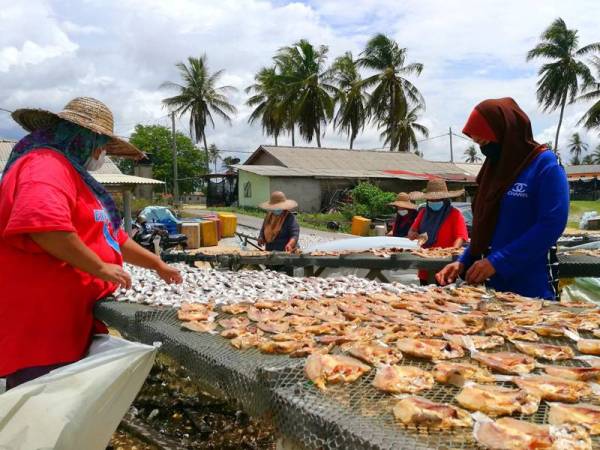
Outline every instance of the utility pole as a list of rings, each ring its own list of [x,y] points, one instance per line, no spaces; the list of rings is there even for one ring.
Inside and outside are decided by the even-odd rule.
[[[452,130],[450,126],[449,129],[449,134],[450,152],[450,160],[453,164],[454,161],[453,154],[453,149],[452,134]]]
[[[171,112],[172,128],[172,142],[173,164],[173,189],[174,205],[178,206],[179,202],[178,176],[177,159],[176,137],[175,135],[175,112]]]

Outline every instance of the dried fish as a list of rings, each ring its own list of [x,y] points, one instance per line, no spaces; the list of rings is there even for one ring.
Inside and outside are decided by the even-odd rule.
[[[436,364],[433,370],[434,379],[441,384],[450,384],[458,387],[462,387],[466,381],[470,381],[478,383],[491,383],[495,382],[494,376],[486,369],[473,364],[449,362],[444,361]]]
[[[574,424],[584,426],[592,435],[596,435],[600,434],[600,406],[596,405],[579,403],[571,405],[558,403],[551,403],[548,418],[548,422],[553,425]]]
[[[436,360],[441,359],[447,359],[458,358],[464,356],[464,351],[461,347],[445,340],[437,339],[422,339],[405,338],[397,340],[396,345],[402,353],[416,357]]]
[[[356,381],[358,378],[371,369],[369,366],[351,357],[340,355],[332,355],[314,353],[307,358],[304,369],[307,378],[314,382],[317,387],[324,390],[326,383],[347,383]]]
[[[539,397],[543,400],[550,401],[560,401],[572,403],[579,401],[582,398],[592,394],[592,390],[588,384],[584,382],[571,380],[567,380],[551,376],[537,375],[530,375],[513,379],[514,383],[521,388]]]
[[[472,426],[472,420],[468,412],[456,407],[445,404],[436,403],[421,397],[411,396],[401,400],[394,406],[393,411],[395,418],[406,425],[424,426],[430,428],[438,428],[445,429]]]
[[[405,366],[391,365],[389,366],[383,366],[378,368],[373,382],[373,386],[378,389],[386,392],[397,393],[417,393],[421,391],[431,389],[434,384],[434,379],[431,373],[417,367],[411,366]]]
[[[515,413],[532,414],[537,411],[540,403],[540,397],[525,390],[508,388],[494,385],[484,385],[467,382],[455,399],[463,407],[472,411],[480,411],[491,416],[508,415]]]

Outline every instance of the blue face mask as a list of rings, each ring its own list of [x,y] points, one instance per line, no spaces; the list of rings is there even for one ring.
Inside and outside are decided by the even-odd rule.
[[[428,208],[432,210],[433,211],[439,211],[443,208],[444,204],[444,202],[442,201],[428,201],[427,204]]]
[[[276,209],[271,211],[273,215],[278,216],[280,216],[283,212],[283,210],[281,209]]]

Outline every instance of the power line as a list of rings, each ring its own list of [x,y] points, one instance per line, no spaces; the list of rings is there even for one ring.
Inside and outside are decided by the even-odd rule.
[[[6,112],[12,114],[13,112],[13,111],[3,108],[0,107],[0,111]]]
[[[416,142],[423,142],[428,141],[442,137],[448,136],[448,133],[444,133],[444,134],[419,140]]]

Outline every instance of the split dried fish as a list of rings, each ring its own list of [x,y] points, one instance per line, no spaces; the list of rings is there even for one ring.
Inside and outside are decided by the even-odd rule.
[[[397,340],[396,345],[397,347],[402,353],[416,357],[435,360],[442,359],[447,359],[458,358],[464,356],[463,348],[446,340],[436,339],[422,339],[405,338]]]
[[[435,428],[446,429],[472,426],[472,420],[468,412],[460,408],[445,404],[436,403],[421,397],[412,396],[403,399],[396,403],[393,409],[393,413],[396,419],[406,425],[424,426],[430,428]]]
[[[516,347],[520,351],[528,355],[538,358],[540,358],[554,361],[571,359],[576,355],[570,346],[563,346],[540,343],[532,343],[517,341],[511,341]]]
[[[434,378],[438,383],[454,385],[454,386],[461,387],[468,381],[479,383],[493,383],[496,381],[494,376],[486,369],[476,365],[465,363],[459,363],[442,361],[436,364],[433,370],[433,374]]]
[[[543,369],[549,375],[562,378],[564,379],[582,381],[600,381],[600,367],[579,367],[557,366],[544,366]]]
[[[557,403],[551,403],[548,418],[548,422],[553,425],[572,424],[584,426],[592,435],[596,435],[600,434],[600,406],[596,405],[582,403],[573,405]]]
[[[397,393],[417,393],[421,391],[431,389],[434,384],[434,379],[432,374],[420,368],[412,366],[405,366],[391,365],[389,366],[383,366],[378,368],[373,382],[373,386],[378,389],[386,392]]]
[[[514,413],[531,414],[536,412],[540,403],[540,397],[525,390],[508,388],[494,385],[483,385],[468,382],[465,385],[455,399],[462,407],[472,411],[480,411],[491,416],[509,415]]]
[[[535,361],[532,357],[518,353],[504,352],[488,353],[476,351],[471,353],[471,358],[498,372],[506,374],[516,374],[529,373],[534,370],[536,364]]]
[[[325,389],[326,383],[350,383],[355,381],[365,373],[372,369],[369,366],[353,358],[342,355],[316,354],[312,354],[307,359],[304,368],[306,376],[320,389]]]
[[[592,390],[588,384],[580,381],[568,380],[550,376],[538,375],[530,375],[530,376],[515,378],[514,383],[519,387],[539,397],[543,400],[550,401],[559,401],[573,403],[581,400],[581,398],[586,397],[592,394]]]

